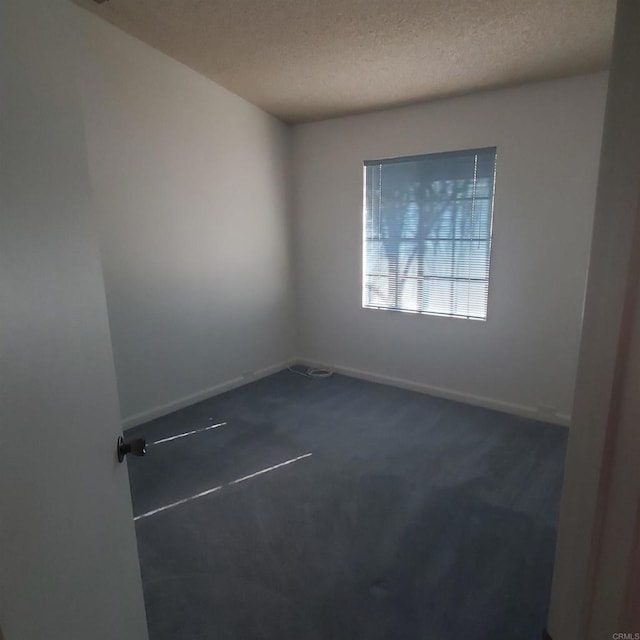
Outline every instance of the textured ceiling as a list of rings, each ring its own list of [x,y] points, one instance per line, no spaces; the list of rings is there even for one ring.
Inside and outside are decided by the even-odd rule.
[[[601,70],[608,67],[616,0],[109,0],[98,5],[94,0],[75,0],[75,2],[285,121],[302,122],[532,81]]]

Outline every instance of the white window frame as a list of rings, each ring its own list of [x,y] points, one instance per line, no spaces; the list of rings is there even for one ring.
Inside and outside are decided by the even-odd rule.
[[[481,148],[367,161],[363,164],[363,218],[361,291],[363,308],[485,321],[488,317],[490,274],[495,203],[497,147]],[[425,160],[435,166],[439,159],[475,162],[472,177],[466,178],[465,189],[473,188],[473,196],[463,198],[460,192],[441,199],[456,208],[456,213],[448,213],[456,219],[462,200],[470,201],[471,212],[465,214],[468,218],[469,236],[457,236],[455,229],[449,238],[426,236],[405,237],[403,231],[396,232],[398,243],[425,243],[419,262],[422,266],[417,275],[399,275],[401,252],[386,257],[387,262],[393,257],[396,261],[395,270],[387,264],[387,270],[375,272],[371,266],[371,244],[376,243],[380,254],[384,239],[380,229],[376,238],[368,237],[368,222],[383,221],[383,166],[407,163],[417,164]],[[450,243],[451,261],[451,276],[427,274],[424,269],[425,257],[429,257],[425,244]],[[424,290],[436,289],[435,282],[442,288],[451,287],[449,308],[443,311],[447,303],[437,304],[425,299]],[[388,292],[393,291],[394,302],[373,301],[372,283],[376,278],[378,282],[387,280]],[[414,195],[402,193],[402,200],[417,211],[436,203],[427,198],[417,201]],[[405,294],[401,305],[398,297],[403,295],[402,288],[408,278],[415,280],[415,304],[409,306],[406,301],[412,293]],[[456,256],[465,256],[464,246],[468,246],[468,272],[466,278],[456,270]],[[483,224],[476,227],[483,232],[474,235],[474,213],[479,202],[484,202]],[[471,277],[472,252],[479,267],[476,274],[486,266],[485,275]],[[369,202],[367,198],[368,171],[371,167],[372,180],[377,178],[381,181],[377,188],[370,184]],[[484,176],[478,177],[478,157],[482,158]],[[462,180],[454,175],[443,182],[460,184]],[[448,259],[437,258],[438,266],[448,266]],[[483,195],[477,195],[476,188],[482,179]],[[403,220],[407,220],[408,210],[403,213]],[[487,183],[487,170],[492,179]],[[428,186],[432,187],[438,183],[434,181]],[[462,253],[455,247],[463,247]],[[477,249],[474,254],[474,242]]]

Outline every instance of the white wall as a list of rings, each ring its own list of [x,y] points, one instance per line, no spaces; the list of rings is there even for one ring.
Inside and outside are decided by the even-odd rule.
[[[574,386],[594,204],[607,77],[600,74],[479,94],[427,104],[297,126],[293,138],[295,247],[300,342],[298,352],[303,359],[357,372],[404,381],[438,393],[529,415],[541,407],[553,407],[560,422],[568,418]],[[498,152],[492,259],[487,322],[361,309],[362,162],[371,159],[495,145]]]
[[[568,443],[548,628],[554,640],[599,640],[627,632],[640,632],[640,411],[640,204],[640,39],[640,4],[635,0],[618,1],[591,254],[571,432]]]
[[[91,175],[100,217],[103,265],[120,400],[126,426],[209,395],[227,383],[238,384],[241,376],[283,363],[294,355],[288,208],[289,129],[259,109],[175,61],[80,9],[74,8],[87,48],[80,67]]]
[[[293,131],[235,95],[82,10],[75,11],[88,48],[80,66],[92,180],[100,215],[103,263],[121,405],[127,426],[246,380],[243,376],[281,365],[293,357],[409,384],[438,393],[527,414],[541,407],[557,412],[543,417],[567,421],[573,392],[606,87],[604,74],[538,84],[377,113],[297,126]],[[498,145],[498,169],[488,322],[481,322],[366,310],[360,307],[362,161],[368,158],[413,154]],[[293,142],[293,176],[288,176],[290,138]],[[292,263],[296,270],[295,309],[292,303]],[[294,211],[288,208],[290,179],[293,186]]]

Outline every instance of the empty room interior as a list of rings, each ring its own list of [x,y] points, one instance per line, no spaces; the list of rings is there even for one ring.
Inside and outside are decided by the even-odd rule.
[[[0,639],[206,640],[592,640],[640,631],[634,596],[640,596],[638,437],[632,380],[637,382],[634,259],[640,248],[635,232],[640,178],[638,4],[616,0],[516,1],[299,1],[4,0],[3,20],[7,26],[3,179],[2,275],[8,310],[3,332],[3,546]]]

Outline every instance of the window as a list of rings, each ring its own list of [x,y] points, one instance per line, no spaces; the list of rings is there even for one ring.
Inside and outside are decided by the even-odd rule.
[[[371,161],[365,161],[363,279],[363,307],[486,320],[488,291],[496,157],[495,147],[471,150]]]

